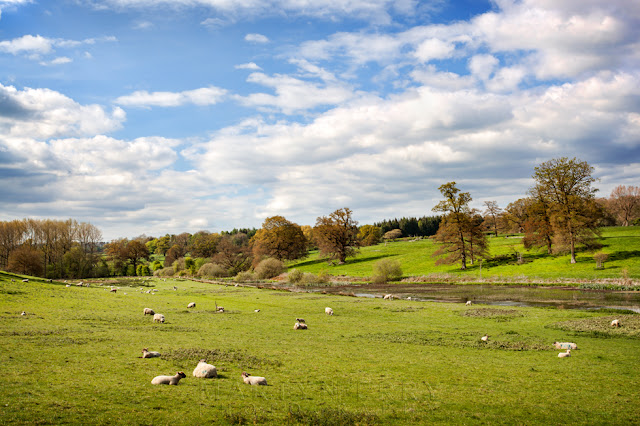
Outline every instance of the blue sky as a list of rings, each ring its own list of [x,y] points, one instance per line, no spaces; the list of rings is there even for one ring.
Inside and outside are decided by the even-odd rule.
[[[259,227],[266,217],[280,215],[303,226],[341,207],[350,207],[362,225],[391,217],[430,215],[439,198],[438,185],[454,180],[473,196],[475,208],[492,199],[502,207],[526,195],[535,165],[552,158],[575,156],[594,165],[601,196],[607,196],[616,185],[640,185],[640,3],[623,0],[499,0],[495,1],[289,0],[0,0],[0,221],[26,217],[72,219],[91,222],[101,228],[105,239],[244,227]]]

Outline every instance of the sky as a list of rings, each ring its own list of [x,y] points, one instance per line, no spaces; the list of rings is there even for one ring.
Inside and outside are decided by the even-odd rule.
[[[553,158],[576,157],[593,165],[600,197],[607,197],[617,185],[640,185],[640,1],[619,0],[55,0],[0,0],[0,221],[27,218],[73,219],[97,225],[105,239],[259,227],[267,217],[280,215],[300,225],[314,225],[317,218],[347,206],[361,225],[392,218],[428,216],[441,197],[437,187],[452,180],[473,198],[472,206],[483,210],[483,201],[496,200],[501,208],[527,194],[535,167]]]

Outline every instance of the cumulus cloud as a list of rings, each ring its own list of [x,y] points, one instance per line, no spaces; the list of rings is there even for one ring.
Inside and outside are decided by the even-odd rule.
[[[53,43],[50,39],[38,35],[34,36],[30,35],[26,35],[15,39],[0,41],[0,51],[10,53],[15,55],[23,52],[43,54],[51,52]]]
[[[265,36],[261,34],[260,34],[250,33],[252,34],[247,34],[244,39],[248,42],[261,44],[268,43],[269,39]]]
[[[157,92],[137,91],[129,95],[118,97],[114,102],[121,105],[139,107],[149,107],[153,106],[164,107],[174,107],[192,104],[200,106],[211,105],[218,103],[226,96],[227,90],[216,87],[210,85],[209,87],[179,92]]]
[[[253,62],[248,62],[250,63],[240,64],[235,66],[236,69],[240,69],[257,70],[261,70],[262,68]]]

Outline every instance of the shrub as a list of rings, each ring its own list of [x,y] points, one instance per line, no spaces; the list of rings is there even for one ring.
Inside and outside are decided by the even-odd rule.
[[[238,273],[234,279],[234,281],[239,282],[241,283],[246,282],[254,281],[255,279],[253,272],[249,271],[243,271]]]
[[[154,272],[159,269],[163,268],[163,264],[161,261],[157,260],[151,264],[151,270]]]
[[[608,253],[599,252],[594,255],[594,259],[596,262],[596,268],[599,269],[604,269],[604,263],[608,258]]]
[[[399,261],[390,259],[382,259],[374,264],[373,269],[374,274],[373,277],[373,281],[377,283],[385,283],[390,280],[399,280],[402,276],[402,271],[401,266]]]
[[[169,277],[174,275],[175,273],[173,267],[165,267],[167,268],[156,269],[158,270],[154,271],[154,276],[161,277]]]
[[[133,265],[128,265],[126,269],[126,276],[135,276],[136,274],[136,267],[135,269]]]
[[[259,263],[255,269],[255,273],[259,279],[266,279],[275,277],[282,273],[285,269],[283,262],[277,259],[273,258],[268,258],[263,260]]]
[[[287,275],[287,279],[289,283],[295,284],[300,282],[302,280],[303,276],[303,272],[297,269],[292,269],[294,270],[289,271]]]
[[[226,270],[221,266],[217,264],[213,263],[206,263],[202,265],[198,271],[198,276],[202,277],[211,278],[216,278],[228,276]]]

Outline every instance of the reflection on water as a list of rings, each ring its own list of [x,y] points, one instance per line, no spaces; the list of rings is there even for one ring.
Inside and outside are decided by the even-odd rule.
[[[381,297],[385,294],[392,294],[398,298],[420,301],[464,303],[470,299],[473,303],[494,305],[552,307],[563,309],[627,309],[640,313],[640,291],[632,292],[597,290],[582,290],[572,287],[499,286],[491,285],[467,285],[402,283],[390,285],[380,284],[370,284],[362,285],[354,284],[325,287],[306,287],[305,291],[353,295],[359,297]]]

